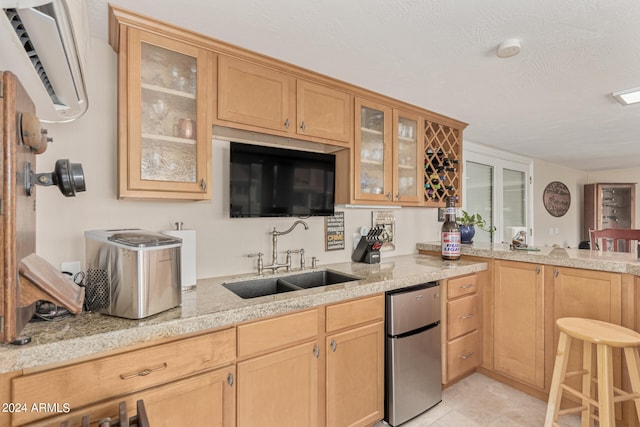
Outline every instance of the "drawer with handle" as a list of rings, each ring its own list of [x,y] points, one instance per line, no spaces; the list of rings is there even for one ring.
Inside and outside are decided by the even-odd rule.
[[[331,305],[327,306],[326,311],[326,331],[331,332],[352,327],[369,322],[380,320],[384,320],[385,300],[383,294],[373,296]]]
[[[180,340],[71,365],[14,378],[12,385],[12,397],[14,402],[24,402],[27,408],[44,403],[62,408],[66,405],[71,409],[75,410],[98,401],[144,389],[231,362],[235,359],[235,329],[227,329],[222,331]],[[51,416],[51,412],[27,411],[12,414],[13,425],[18,425]]]
[[[473,294],[456,300],[447,302],[447,339],[450,340],[479,328],[478,302],[478,294]]]
[[[452,341],[447,344],[447,369],[448,367],[447,377],[449,381],[458,377],[478,367],[480,363],[479,332],[474,330],[474,332]]]
[[[478,278],[477,274],[473,274],[469,275],[451,279],[447,280],[447,295],[448,299],[453,299],[465,295],[477,292],[478,282]]]

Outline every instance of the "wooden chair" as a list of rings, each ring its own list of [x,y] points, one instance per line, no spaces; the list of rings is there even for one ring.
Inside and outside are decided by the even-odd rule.
[[[640,229],[623,229],[618,229],[589,230],[591,250],[597,250],[619,252],[636,252],[635,246],[631,244],[633,241],[640,242]],[[603,241],[599,246],[598,240]]]

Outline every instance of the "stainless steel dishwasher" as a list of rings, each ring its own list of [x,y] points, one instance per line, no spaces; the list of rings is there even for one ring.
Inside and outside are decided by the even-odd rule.
[[[392,426],[402,424],[441,402],[442,372],[441,366],[440,289],[438,281],[423,284],[386,292],[386,337],[385,348],[386,352],[385,375],[386,384],[385,395],[385,421]]]

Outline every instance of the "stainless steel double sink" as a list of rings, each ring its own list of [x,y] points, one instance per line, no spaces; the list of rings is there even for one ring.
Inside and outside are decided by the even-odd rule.
[[[242,298],[247,299],[264,296],[318,287],[360,280],[360,278],[328,270],[321,270],[304,273],[294,274],[285,276],[256,279],[227,283],[223,283],[223,286]]]

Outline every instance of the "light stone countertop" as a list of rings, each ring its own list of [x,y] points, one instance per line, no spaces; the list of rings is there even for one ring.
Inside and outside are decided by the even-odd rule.
[[[380,264],[343,263],[323,265],[319,269],[331,270],[359,277],[357,281],[243,300],[220,284],[227,282],[259,278],[256,273],[198,280],[196,288],[183,291],[181,306],[141,320],[130,320],[94,313],[85,313],[58,321],[30,322],[20,334],[32,337],[32,342],[23,346],[0,345],[0,373],[64,362],[151,341],[227,326],[246,321],[378,293],[426,282],[474,273],[487,269],[487,263],[468,261],[444,261],[438,257],[414,254],[387,258],[383,257]],[[289,273],[280,273],[267,276],[284,276],[301,272],[293,270]]]
[[[461,254],[465,255],[543,264],[550,265],[629,274],[640,276],[640,263],[635,253],[604,252],[593,250],[544,247],[538,247],[539,251],[511,250],[508,244],[474,243],[461,245]],[[420,250],[440,252],[441,248],[440,242],[417,243],[417,249]]]

